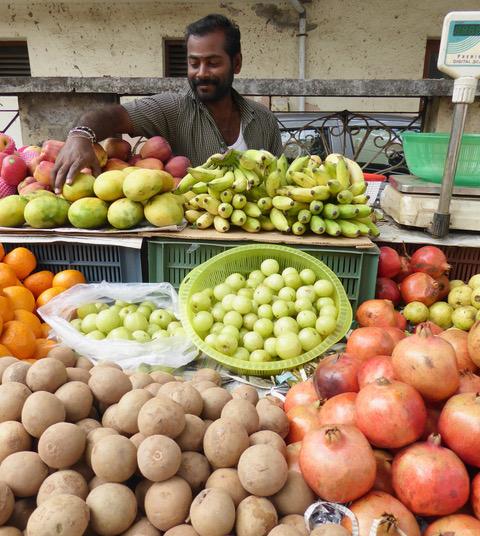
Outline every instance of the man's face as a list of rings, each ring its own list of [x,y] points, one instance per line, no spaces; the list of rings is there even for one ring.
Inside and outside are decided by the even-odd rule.
[[[223,31],[216,31],[203,36],[189,36],[187,43],[188,80],[193,91],[202,102],[206,103],[219,101],[230,92],[235,74],[239,73],[241,66],[241,57],[238,53],[233,62],[225,50],[225,35]]]

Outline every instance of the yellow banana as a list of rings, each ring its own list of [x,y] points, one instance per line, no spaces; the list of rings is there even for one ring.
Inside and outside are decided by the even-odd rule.
[[[230,228],[230,224],[228,220],[218,215],[214,217],[214,226],[217,232],[227,232]]]
[[[295,201],[289,197],[285,196],[276,196],[272,198],[272,202],[273,206],[274,207],[279,210],[284,211],[288,210],[294,206],[295,205]]]
[[[207,212],[205,213],[204,213],[196,220],[195,224],[197,228],[202,229],[206,229],[212,225],[213,224],[214,216]]]
[[[227,203],[221,203],[218,208],[218,213],[221,217],[225,218],[229,218],[233,212],[233,208],[231,204]]]
[[[336,168],[336,175],[338,180],[342,186],[342,190],[347,190],[350,186],[351,182],[350,181],[350,174],[344,158],[339,156]]]
[[[328,186],[323,185],[319,185],[312,188],[313,194],[314,196],[314,200],[323,201],[327,200],[330,196],[330,190]]]
[[[345,157],[345,159],[350,175],[352,185],[353,184],[365,181],[363,171],[357,162],[354,161]]]
[[[270,198],[276,195],[276,192],[281,185],[281,171],[277,169],[271,173],[270,172],[265,181],[265,188],[267,193]]]
[[[207,169],[199,166],[194,168],[188,168],[187,171],[196,179],[207,183],[213,180],[224,176],[226,169],[222,167],[213,169]]]
[[[235,211],[234,209],[230,217],[230,220],[233,225],[240,226],[244,225],[247,219],[247,217],[243,210],[236,209]]]
[[[204,212],[203,212],[196,210],[186,210],[184,214],[186,219],[190,224],[194,224],[196,221]]]
[[[330,174],[326,170],[324,165],[321,165],[313,171],[313,175],[316,181],[317,186],[318,185],[327,185],[329,180],[331,180],[331,178]]]
[[[200,181],[198,182],[192,186],[192,191],[196,194],[198,194],[207,193],[208,189],[207,183],[203,182],[204,181]]]
[[[281,232],[288,232],[290,229],[289,223],[286,217],[283,212],[273,207],[270,213],[270,219],[272,223],[277,230]]]
[[[227,189],[231,187],[235,179],[234,173],[231,171],[227,171],[223,177],[212,180],[207,185],[215,191],[220,192]]]
[[[261,229],[261,225],[259,220],[255,218],[251,217],[247,217],[246,222],[242,225],[242,229],[248,232],[252,233],[259,232]]]
[[[274,231],[275,227],[272,222],[270,218],[264,215],[263,215],[259,217],[259,221],[261,226],[262,231]]]
[[[210,198],[204,201],[203,205],[206,210],[211,214],[215,216],[218,215],[218,207],[220,206],[221,202],[218,200],[212,197],[210,197]]]
[[[363,181],[353,182],[349,189],[352,192],[353,196],[363,195],[366,191],[367,187],[366,181],[362,180]]]
[[[232,184],[231,188],[234,192],[238,192],[237,193],[246,191],[248,186],[248,180],[246,176],[240,168],[235,168],[234,173],[235,180]]]
[[[316,186],[316,180],[302,172],[294,171],[290,173],[289,172],[289,176],[294,183],[300,187],[309,188]]]

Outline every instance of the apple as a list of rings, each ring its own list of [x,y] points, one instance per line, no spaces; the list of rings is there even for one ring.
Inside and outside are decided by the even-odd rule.
[[[17,190],[20,195],[26,195],[33,192],[43,190],[48,190],[51,188],[38,182],[33,179],[33,181],[28,183],[24,181],[17,186]]]
[[[9,154],[5,152],[0,152],[0,166],[1,166],[4,159],[8,156],[9,156]]]
[[[118,159],[126,162],[129,158],[131,154],[131,146],[129,142],[125,140],[118,138],[109,138],[104,141],[104,148],[106,152],[109,159]]]
[[[135,167],[158,170],[163,170],[164,166],[161,160],[160,160],[156,158],[151,157],[147,158],[138,160],[135,164]]]
[[[21,153],[21,157],[26,164],[30,173],[32,174],[40,159],[41,148],[34,146],[29,146]]]
[[[7,197],[11,195],[13,195],[17,193],[17,191],[16,187],[7,183],[6,183],[4,179],[0,178],[0,198]]]
[[[165,166],[165,170],[169,173],[174,177],[184,177],[187,173],[187,168],[191,167],[191,162],[187,157],[183,156],[176,156],[169,159]]]
[[[135,166],[135,165],[138,161],[142,159],[143,158],[139,155],[141,154],[136,154],[132,156],[128,161],[129,166]]]
[[[40,156],[41,156],[43,160],[46,160],[54,163],[58,155],[64,145],[64,141],[52,140],[46,140],[42,145],[41,152]]]
[[[93,149],[99,163],[100,167],[104,167],[106,165],[108,158],[107,154],[105,150],[99,143],[95,143],[94,145],[93,143]]]
[[[159,159],[163,162],[167,162],[171,158],[172,152],[171,146],[166,139],[161,136],[154,136],[148,140],[144,143],[140,150],[140,154],[142,158],[147,158],[151,157]]]
[[[111,159],[108,159],[106,164],[103,169],[103,171],[119,170],[123,170],[129,166],[130,165],[122,160],[114,158],[109,158]]]
[[[27,175],[27,165],[23,159],[18,155],[12,154],[3,159],[1,167],[0,176],[6,183],[13,186],[17,186]]]
[[[55,163],[45,160],[38,163],[33,174],[33,176],[37,182],[47,186],[53,186],[53,180],[52,176],[53,170]]]
[[[15,150],[16,149],[14,140],[11,137],[4,133],[0,133],[0,151],[9,154],[13,154]]]

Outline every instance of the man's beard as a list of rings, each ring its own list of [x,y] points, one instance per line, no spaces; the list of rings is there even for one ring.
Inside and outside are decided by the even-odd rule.
[[[222,81],[217,78],[197,78],[188,80],[191,88],[194,93],[200,101],[205,103],[212,102],[216,102],[222,99],[231,92],[234,75],[232,70],[224,81]],[[207,84],[213,86],[214,91],[208,94],[205,94],[198,91],[197,86],[203,85]]]

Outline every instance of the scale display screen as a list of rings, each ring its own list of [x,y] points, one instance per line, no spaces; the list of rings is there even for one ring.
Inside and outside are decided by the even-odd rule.
[[[453,36],[476,36],[480,35],[480,24],[464,23],[458,23],[460,24],[455,24],[453,32]]]

